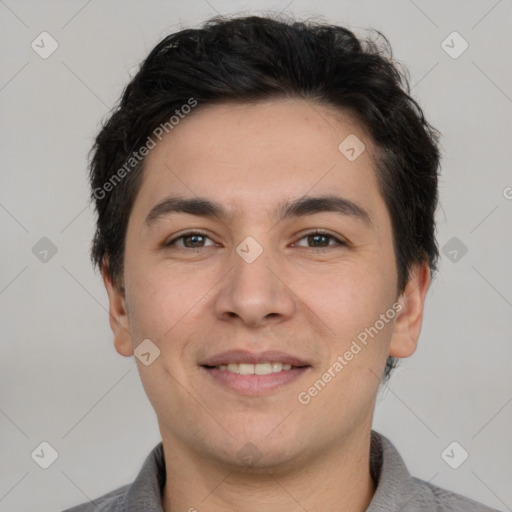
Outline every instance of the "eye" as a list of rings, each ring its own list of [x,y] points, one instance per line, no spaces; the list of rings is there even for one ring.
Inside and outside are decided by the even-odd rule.
[[[328,247],[344,246],[346,243],[334,236],[326,232],[316,230],[316,231],[309,233],[304,236],[294,245],[311,248],[320,248],[320,249]],[[306,244],[300,242],[305,240]]]
[[[166,247],[170,246],[174,246],[192,249],[198,248],[202,248],[207,246],[216,245],[206,234],[199,232],[188,232],[181,235],[169,241],[164,244]],[[208,239],[211,243],[207,244],[206,242]]]

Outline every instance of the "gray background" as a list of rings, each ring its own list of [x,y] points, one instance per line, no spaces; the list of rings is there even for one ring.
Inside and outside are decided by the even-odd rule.
[[[114,351],[108,320],[107,297],[99,275],[94,273],[87,257],[95,219],[88,204],[86,157],[94,135],[138,64],[159,39],[182,26],[194,26],[217,13],[283,11],[300,17],[320,15],[330,22],[350,25],[357,32],[364,27],[376,27],[389,37],[397,59],[409,67],[413,92],[433,124],[443,133],[443,160],[438,230],[440,248],[456,237],[440,260],[440,272],[427,298],[425,321],[417,354],[404,362],[379,397],[374,427],[394,441],[414,475],[502,510],[512,510],[512,383],[510,365],[512,358],[512,233],[512,179],[510,154],[512,127],[512,4],[510,0],[452,1],[398,0],[386,1],[295,0],[290,2],[210,0],[130,2],[126,1],[26,1],[0,0],[0,33],[2,64],[0,75],[1,153],[0,216],[2,239],[0,282],[1,347],[0,370],[0,511],[58,511],[133,481],[146,454],[160,439],[154,412],[144,394],[133,358],[123,358]],[[30,454],[44,440],[57,450],[59,457],[47,470],[37,466]],[[469,452],[469,457],[457,470],[449,467],[440,454],[454,440]],[[469,48],[455,60],[446,53],[440,43],[455,30],[469,43]],[[48,31],[60,46],[45,60],[30,47],[42,31]],[[57,253],[44,262],[31,251],[43,236],[57,247]],[[461,244],[468,248],[462,257]]]

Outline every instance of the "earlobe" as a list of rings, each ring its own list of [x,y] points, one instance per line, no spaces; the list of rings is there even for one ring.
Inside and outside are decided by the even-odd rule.
[[[108,263],[105,259],[102,268],[102,276],[109,300],[109,321],[114,337],[114,346],[117,352],[122,355],[128,357],[133,356],[133,350],[131,337],[129,320],[124,293],[113,281],[112,277],[109,271]]]
[[[391,341],[389,355],[393,357],[402,358],[408,357],[413,354],[417,347],[422,324],[425,299],[430,283],[431,278],[428,263],[419,263],[411,269],[410,276],[405,289],[398,301],[402,307],[396,318]]]

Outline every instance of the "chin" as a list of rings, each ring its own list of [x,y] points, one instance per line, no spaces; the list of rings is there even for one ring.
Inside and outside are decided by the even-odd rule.
[[[297,467],[297,462],[303,457],[306,461],[308,456],[304,453],[303,436],[295,436],[289,431],[276,434],[276,427],[282,419],[272,422],[272,426],[254,430],[244,428],[244,432],[224,438],[223,440],[210,438],[208,447],[204,447],[213,459],[231,471],[262,473],[267,473],[271,471],[280,473]],[[268,437],[271,432],[273,437]]]
[[[226,466],[232,471],[258,474],[279,473],[279,474],[287,472],[287,468],[291,469],[297,467],[296,458],[289,450],[283,451],[282,447],[278,449],[274,449],[274,447],[260,447],[250,442],[246,442],[237,451],[226,453],[216,453],[219,462]]]

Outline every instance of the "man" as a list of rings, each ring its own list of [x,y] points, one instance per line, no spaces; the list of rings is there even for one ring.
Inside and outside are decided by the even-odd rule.
[[[116,351],[127,358],[135,355],[143,387],[156,412],[162,440],[149,455],[135,482],[70,511],[308,511],[486,511],[485,506],[411,477],[392,443],[371,429],[377,391],[398,359],[414,353],[422,325],[424,300],[438,259],[434,219],[437,202],[438,136],[408,92],[408,84],[384,49],[370,40],[360,41],[346,28],[255,17],[210,20],[201,28],[170,35],[154,48],[124,92],[120,104],[97,137],[89,176],[99,218],[91,256],[101,270],[110,302],[110,319]]]

